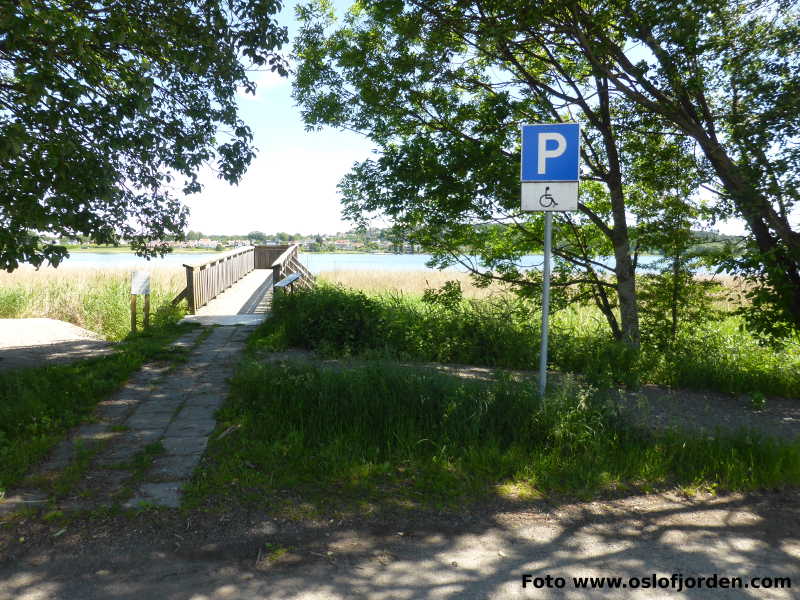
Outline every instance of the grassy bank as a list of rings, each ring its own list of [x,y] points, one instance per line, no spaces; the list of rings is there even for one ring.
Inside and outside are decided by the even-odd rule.
[[[313,291],[276,296],[273,306],[274,319],[266,323],[253,343],[271,347],[292,346],[316,350],[331,356],[358,354],[381,355],[410,360],[460,363],[529,370],[538,360],[539,317],[529,306],[508,296],[462,302],[449,308],[423,302],[416,296],[392,294],[371,295],[324,284]],[[645,346],[637,356],[611,340],[598,313],[592,308],[575,308],[558,312],[551,320],[550,365],[553,369],[577,373],[598,387],[647,383],[738,393],[752,393],[796,397],[800,388],[800,345],[788,341],[781,350],[762,345],[739,327],[739,321],[733,316],[683,328],[674,343],[667,350]]]
[[[130,270],[126,269],[34,269],[24,268],[11,273],[0,273],[0,318],[23,318],[44,317],[66,321],[98,333],[110,340],[120,340],[130,332]],[[151,269],[151,306],[154,312],[167,305],[185,285],[185,277],[180,269]]]
[[[800,484],[800,444],[788,445],[743,434],[709,437],[644,433],[625,426],[596,391],[570,381],[542,402],[530,384],[507,379],[496,382],[469,381],[431,371],[379,362],[362,366],[323,367],[290,363],[265,365],[251,360],[240,369],[232,384],[232,395],[219,414],[220,428],[229,434],[212,439],[208,460],[187,491],[191,505],[211,496],[224,503],[227,496],[300,516],[318,509],[370,510],[375,506],[455,506],[461,501],[493,494],[514,498],[561,495],[585,497],[596,494],[641,491],[676,487],[740,490]]]

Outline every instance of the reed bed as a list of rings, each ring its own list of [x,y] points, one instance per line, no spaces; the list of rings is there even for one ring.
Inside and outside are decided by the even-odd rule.
[[[131,269],[90,269],[70,268],[60,269],[44,268],[37,270],[24,266],[12,273],[0,272],[0,318],[51,318],[65,321],[95,332],[110,340],[119,340],[129,332],[129,309]],[[183,270],[175,268],[155,268],[147,270],[151,273],[151,306],[154,311],[167,304],[185,285]]]
[[[456,271],[421,271],[359,270],[333,270],[319,272],[319,278],[333,284],[339,284],[347,288],[359,290],[372,294],[377,293],[401,293],[405,295],[422,295],[425,290],[431,288],[440,288],[448,281],[459,281],[465,298],[476,299],[482,299],[508,293],[508,288],[500,283],[495,283],[486,288],[482,288],[475,286],[469,274]]]

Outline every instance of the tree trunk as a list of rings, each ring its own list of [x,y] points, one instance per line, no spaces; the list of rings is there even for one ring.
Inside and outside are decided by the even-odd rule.
[[[635,270],[630,253],[630,247],[619,153],[613,133],[607,80],[598,76],[596,80],[598,92],[600,118],[600,128],[608,161],[608,171],[605,178],[610,193],[613,226],[610,235],[614,248],[615,268],[622,334],[622,340],[631,346],[638,349],[640,344],[639,320],[635,280]]]
[[[629,245],[626,232],[625,239],[615,243],[615,255],[616,263],[615,272],[617,280],[617,290],[622,330],[622,340],[633,347],[638,348],[640,344],[639,320],[636,289],[635,271],[629,250]]]
[[[742,177],[737,166],[717,142],[704,135],[694,134],[740,213],[747,223],[755,239],[765,264],[772,263],[774,269],[767,269],[767,281],[775,290],[783,290],[782,299],[792,321],[795,327],[800,331],[800,234],[791,230],[790,226],[780,216],[775,215],[769,202],[748,182]],[[780,278],[776,277],[775,269],[780,270]],[[775,235],[769,230],[772,224]]]
[[[673,279],[671,303],[671,334],[670,339],[674,342],[677,336],[678,320],[678,311],[680,288],[680,284],[679,280],[681,267],[680,260],[680,250],[677,249],[673,258],[672,271]]]

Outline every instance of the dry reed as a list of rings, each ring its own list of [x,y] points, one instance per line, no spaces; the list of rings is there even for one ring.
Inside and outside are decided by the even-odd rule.
[[[131,269],[42,268],[37,271],[30,267],[23,267],[11,273],[0,272],[0,318],[51,318],[66,321],[96,332],[116,340],[124,334],[128,316]],[[153,310],[176,295],[184,285],[182,269],[153,268],[148,270],[151,274],[151,303]]]
[[[440,288],[445,282],[454,280],[460,282],[464,297],[480,299],[499,294],[503,294],[507,289],[499,283],[492,284],[487,288],[476,287],[468,274],[455,271],[401,271],[379,270],[333,270],[320,272],[319,276],[322,280],[349,288],[360,290],[369,293],[383,293],[387,292],[420,295],[428,288]]]

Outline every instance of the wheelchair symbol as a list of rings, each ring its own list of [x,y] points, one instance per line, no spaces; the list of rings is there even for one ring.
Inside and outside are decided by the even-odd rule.
[[[549,208],[554,206],[558,206],[558,205],[553,196],[549,192],[549,186],[547,186],[543,195],[539,199],[540,206],[543,208]]]

